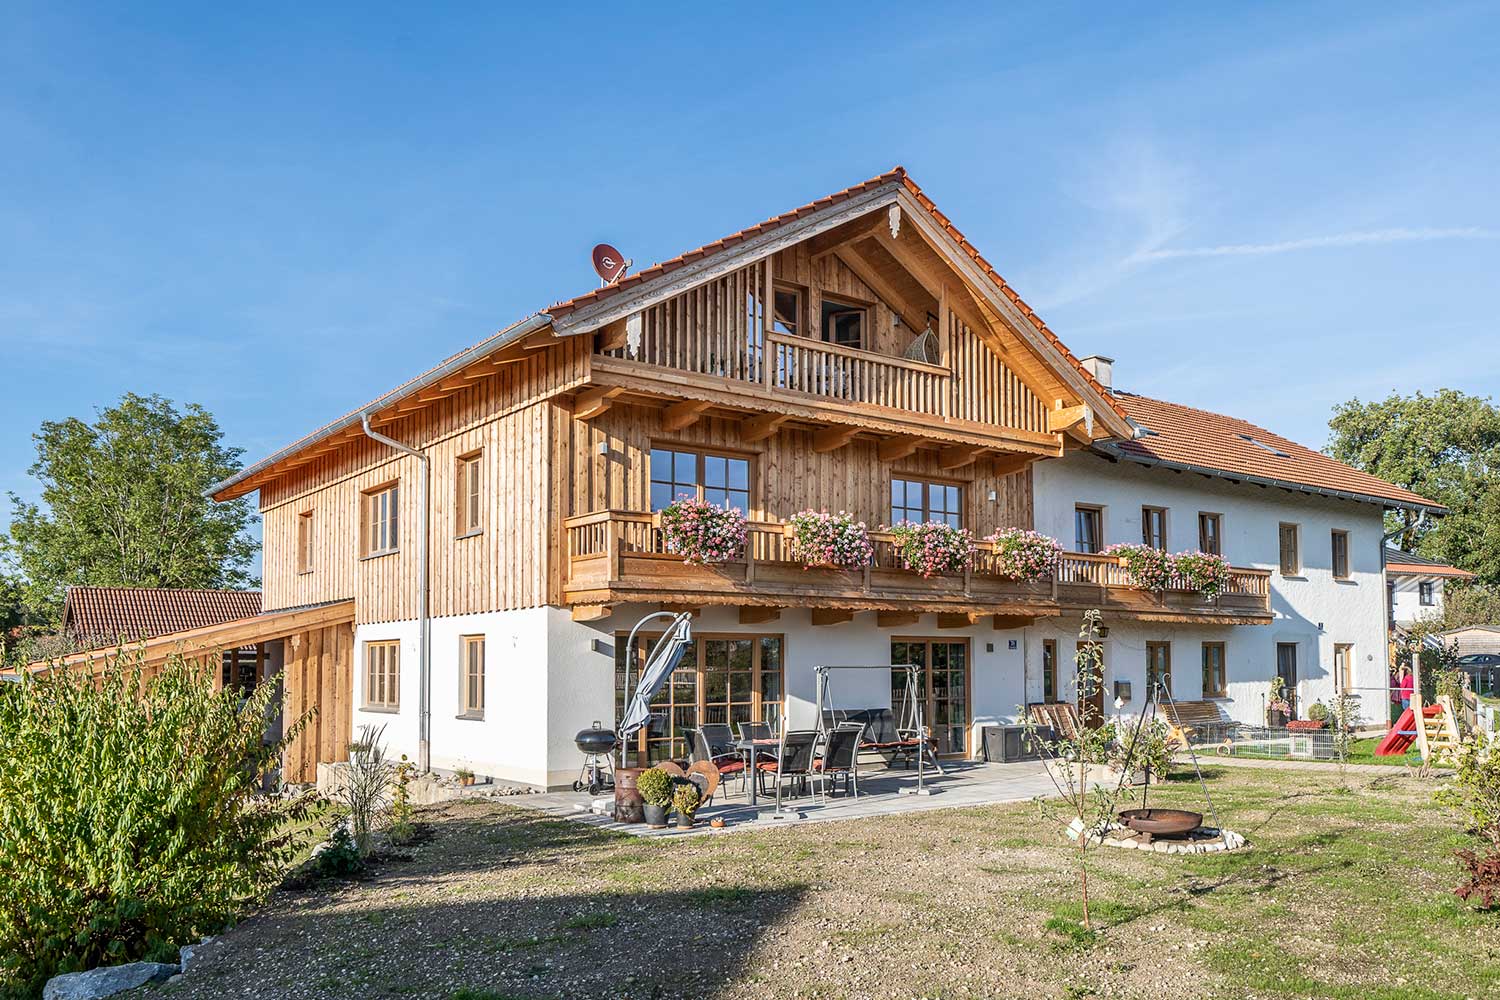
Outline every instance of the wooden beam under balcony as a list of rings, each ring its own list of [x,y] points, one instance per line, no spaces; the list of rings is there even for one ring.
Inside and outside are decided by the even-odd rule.
[[[922,443],[922,439],[917,437],[891,437],[880,442],[877,449],[877,456],[881,461],[892,462],[906,458],[915,453]]]
[[[666,431],[677,431],[685,429],[695,424],[710,407],[711,403],[695,400],[687,400],[668,407],[663,413],[662,428]]]
[[[817,431],[814,435],[812,449],[815,453],[825,453],[839,450],[846,446],[859,432],[861,428],[847,425],[826,427]]]
[[[852,621],[855,612],[849,610],[821,608],[814,608],[811,612],[811,624],[815,626],[832,626]]]
[[[971,627],[979,622],[984,616],[976,613],[939,613],[935,616],[937,627],[946,629]]]
[[[608,617],[613,613],[613,608],[607,605],[577,605],[572,608],[571,615],[573,622],[587,622],[600,620]]]
[[[775,606],[758,606],[742,605],[739,609],[739,623],[743,625],[760,624],[778,620],[783,609]]]
[[[985,448],[956,445],[941,449],[939,460],[939,468],[944,471],[950,471],[971,465],[989,449]]]
[[[788,415],[769,413],[744,420],[741,425],[741,439],[746,443],[753,443],[765,440],[775,435],[781,426],[790,419]]]
[[[997,476],[1010,475],[1022,471],[1031,465],[1036,460],[1036,456],[1019,453],[1013,453],[996,456],[991,464],[993,474]]]
[[[890,628],[903,627],[916,624],[921,616],[915,612],[888,611],[877,611],[877,625],[882,628]]]
[[[605,351],[616,350],[626,345],[628,337],[628,318],[621,318],[601,328],[597,334],[599,351]]]
[[[1005,615],[997,614],[992,617],[992,625],[995,630],[1007,630],[1028,627],[1034,625],[1037,620],[1036,616],[1020,615]]]
[[[609,410],[615,399],[624,393],[623,387],[609,386],[589,389],[578,394],[574,401],[573,413],[575,418],[581,420],[588,420],[598,416]]]
[[[523,351],[533,351],[548,348],[560,342],[559,338],[550,330],[543,330],[530,335],[520,342],[520,346]]]

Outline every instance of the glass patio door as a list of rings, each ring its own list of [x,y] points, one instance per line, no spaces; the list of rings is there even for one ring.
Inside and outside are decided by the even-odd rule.
[[[892,640],[891,661],[893,665],[912,664],[918,667],[918,690],[911,694],[922,699],[923,719],[929,725],[938,754],[963,755],[968,753],[969,715],[969,649],[967,641],[923,640]],[[907,671],[892,669],[892,708],[899,724],[905,725],[910,720],[901,714],[908,704]]]

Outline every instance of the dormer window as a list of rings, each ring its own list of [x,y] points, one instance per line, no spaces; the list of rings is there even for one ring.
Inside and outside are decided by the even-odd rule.
[[[864,349],[867,306],[832,298],[823,298],[821,302],[821,337],[824,342],[856,349]]]

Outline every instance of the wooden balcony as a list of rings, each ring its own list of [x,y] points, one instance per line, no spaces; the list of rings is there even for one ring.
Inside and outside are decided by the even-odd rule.
[[[751,522],[742,559],[709,566],[692,566],[668,551],[650,513],[610,510],[577,516],[564,521],[564,550],[568,565],[563,597],[570,605],[600,607],[627,602],[703,605],[805,606],[818,609],[926,612],[1029,618],[1062,615],[1098,607],[1109,618],[1216,624],[1264,624],[1270,622],[1269,570],[1233,568],[1223,592],[1213,600],[1179,582],[1161,594],[1140,590],[1116,558],[1065,552],[1049,581],[1022,582],[1001,575],[994,555],[983,547],[969,573],[925,578],[900,566],[890,532],[870,532],[876,554],[870,566],[848,570],[806,569],[792,557],[790,541],[781,522]]]

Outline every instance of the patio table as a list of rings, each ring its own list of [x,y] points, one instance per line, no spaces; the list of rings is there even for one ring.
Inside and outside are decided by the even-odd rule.
[[[731,745],[744,756],[746,779],[749,785],[749,802],[752,807],[757,806],[757,775],[755,765],[755,755],[757,749],[779,746],[779,740],[775,739],[749,740],[743,739],[736,739]]]

